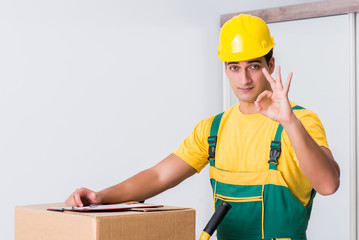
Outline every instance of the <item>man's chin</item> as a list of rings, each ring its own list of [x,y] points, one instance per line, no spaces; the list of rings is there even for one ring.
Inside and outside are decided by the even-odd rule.
[[[241,103],[254,104],[255,100],[256,102],[256,97],[255,99],[251,98],[238,98],[239,102]]]

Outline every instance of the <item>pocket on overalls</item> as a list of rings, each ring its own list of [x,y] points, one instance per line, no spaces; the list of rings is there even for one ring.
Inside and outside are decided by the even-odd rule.
[[[283,237],[290,236],[295,239],[306,239],[305,234],[310,214],[309,209],[301,204],[290,191],[287,187],[272,185],[267,185],[264,192],[265,204],[265,222],[264,227],[266,236],[272,236]]]
[[[217,233],[218,239],[234,240],[235,239],[261,239],[263,235],[263,199],[262,195],[256,196],[242,197],[238,197],[226,196],[216,193],[215,196],[215,207],[217,208],[221,201],[222,200],[228,202],[232,207],[218,228]]]

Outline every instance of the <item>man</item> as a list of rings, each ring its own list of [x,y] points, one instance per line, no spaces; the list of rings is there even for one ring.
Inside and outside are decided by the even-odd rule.
[[[312,202],[316,192],[322,195],[331,195],[338,189],[340,170],[329,149],[323,127],[316,114],[295,104],[288,99],[288,94],[292,77],[291,72],[283,86],[279,66],[276,70],[275,79],[271,75],[275,70],[275,60],[272,56],[274,43],[267,26],[260,18],[248,15],[238,15],[227,22],[221,29],[218,51],[219,58],[223,63],[233,91],[240,102],[223,113],[199,122],[195,129],[179,148],[155,166],[140,173],[110,188],[97,192],[84,188],[78,189],[66,200],[66,204],[72,206],[81,206],[91,204],[114,203],[135,200],[144,200],[174,186],[202,169],[206,164],[210,163],[210,174],[215,206],[217,207],[222,199],[229,202],[232,208],[217,231],[219,239],[282,239],[303,240],[307,238],[305,233],[311,210]]]

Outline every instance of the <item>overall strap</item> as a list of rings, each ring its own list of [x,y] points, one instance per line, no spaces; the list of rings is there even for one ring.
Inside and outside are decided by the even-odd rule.
[[[269,165],[269,169],[274,169],[275,171],[278,164],[278,162],[281,152],[281,137],[283,129],[283,125],[279,124],[274,139],[271,143],[270,149],[271,147],[270,154],[270,160],[268,161]],[[292,110],[296,110],[305,109],[302,107],[297,105],[292,107]]]
[[[215,117],[213,120],[210,131],[210,135],[208,138],[209,149],[208,152],[208,159],[210,163],[211,167],[215,165],[215,155],[217,140],[217,136],[220,123],[224,112],[223,112],[219,114],[215,116]]]

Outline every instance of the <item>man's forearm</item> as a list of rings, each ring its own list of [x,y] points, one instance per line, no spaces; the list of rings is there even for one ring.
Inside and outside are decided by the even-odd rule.
[[[98,192],[101,203],[113,203],[131,201],[141,201],[149,198],[177,185],[184,180],[196,173],[196,170],[180,158],[174,154],[170,154],[169,156],[153,167],[143,171],[137,174],[123,182],[102,191]]]
[[[306,130],[298,118],[294,116],[290,122],[284,123],[282,125],[288,136],[299,162],[300,167],[304,174],[317,192],[323,195],[328,195],[333,193],[339,188],[339,178],[340,172],[338,166],[329,150],[319,146],[313,139]]]
[[[159,183],[157,174],[151,169],[147,169],[120,183],[116,185],[98,192],[100,198],[102,203],[115,203],[131,201],[141,201],[151,197],[163,191],[161,184]]]

